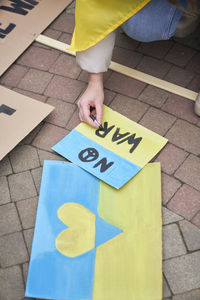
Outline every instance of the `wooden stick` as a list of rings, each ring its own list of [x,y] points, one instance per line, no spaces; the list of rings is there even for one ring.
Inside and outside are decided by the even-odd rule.
[[[158,78],[147,74],[136,70],[131,68],[117,63],[112,61],[110,65],[109,69],[138,80],[162,89],[172,93],[189,99],[195,101],[198,95],[198,93],[169,82]],[[39,35],[36,39],[36,41],[45,45],[52,47],[56,49],[75,56],[75,52],[73,52],[66,49],[70,46],[66,44],[43,35]]]

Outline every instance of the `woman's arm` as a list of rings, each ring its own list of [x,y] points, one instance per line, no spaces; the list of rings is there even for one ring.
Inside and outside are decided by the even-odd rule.
[[[94,127],[98,126],[93,122],[89,116],[90,114],[90,107],[94,107],[93,115],[94,114],[98,122],[101,123],[102,119],[102,107],[104,99],[103,80],[103,72],[106,72],[110,64],[113,50],[115,41],[115,32],[112,32],[96,45],[84,51],[77,52],[76,57],[77,62],[81,68],[89,73],[88,85],[85,91],[78,101],[79,113],[80,120],[85,122]]]
[[[78,101],[79,115],[80,120],[85,122],[94,127],[98,127],[96,123],[92,121],[93,120],[89,117],[90,113],[90,108],[93,107],[94,109],[92,112],[95,116],[98,122],[101,124],[102,120],[102,108],[104,99],[103,80],[103,74],[102,72],[100,73],[89,73],[88,84],[87,88],[83,94]]]

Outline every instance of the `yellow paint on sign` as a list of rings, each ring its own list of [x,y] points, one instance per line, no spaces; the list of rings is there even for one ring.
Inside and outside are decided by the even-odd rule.
[[[84,123],[79,124],[75,129],[97,143],[124,158],[128,160],[141,167],[142,167],[150,161],[164,146],[167,142],[167,139],[149,130],[137,123],[132,121],[120,114],[116,112],[104,105],[103,108],[103,120],[102,125],[104,125],[104,122],[108,122],[108,127],[115,126],[104,138],[100,137],[95,134],[96,130],[92,128],[88,124]],[[129,143],[127,140],[121,143],[122,140],[132,135],[135,134],[134,139],[138,138],[142,138],[138,145],[132,153],[130,151],[134,144]],[[118,136],[125,133],[129,132],[130,134],[122,138],[115,141],[112,141],[114,133],[116,132],[117,128],[119,128],[118,132]],[[116,144],[119,142],[121,144]]]
[[[61,252],[64,255],[70,257],[75,257],[84,253],[94,248],[95,246],[95,215],[89,210],[83,206],[77,203],[66,203],[59,208],[58,213],[58,218],[65,224],[70,227],[60,233],[56,239],[56,246],[57,250]]]
[[[124,232],[97,248],[94,281],[93,300],[158,300],[162,300],[162,232],[161,209],[161,188],[160,163],[155,163],[146,165],[133,180],[129,181],[126,185],[119,190],[113,188],[101,181],[100,186],[100,194],[98,214],[101,218],[122,229]]]

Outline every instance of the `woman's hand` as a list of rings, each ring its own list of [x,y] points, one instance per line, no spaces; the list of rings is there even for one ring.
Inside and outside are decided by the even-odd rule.
[[[78,101],[79,115],[80,120],[85,122],[94,127],[98,128],[98,126],[90,117],[91,112],[91,108],[93,108],[92,110],[92,114],[96,117],[97,121],[101,124],[102,120],[102,108],[104,99],[103,80],[103,73],[90,73],[89,75],[88,86],[84,93],[83,94]]]

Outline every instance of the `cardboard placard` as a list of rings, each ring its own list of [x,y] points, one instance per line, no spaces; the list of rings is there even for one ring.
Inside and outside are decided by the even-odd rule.
[[[61,155],[73,162],[105,182],[116,188],[120,188],[143,168],[164,146],[167,142],[167,139],[151,131],[137,123],[132,121],[104,105],[103,108],[103,116],[102,129],[96,129],[83,122],[80,124],[65,137],[51,148]]]
[[[55,108],[50,105],[34,100],[32,98],[22,95],[4,87],[0,86],[0,142],[0,160],[12,149],[31,131]]]
[[[62,11],[71,1],[71,0],[26,0],[2,0],[0,3],[0,50],[1,58],[0,71],[1,76],[5,71],[36,38]]]
[[[25,297],[38,298],[72,300],[76,299],[93,300],[161,300],[162,296],[162,232],[161,209],[161,172],[159,163],[148,164],[134,179],[128,182],[126,186],[118,191],[101,181],[82,169],[70,163],[54,161],[45,161],[43,170],[36,222],[26,287]]]

